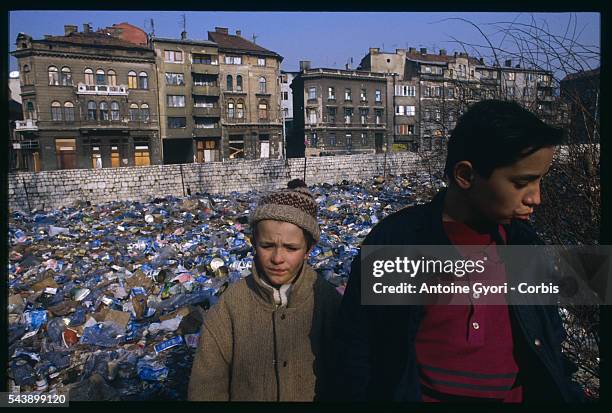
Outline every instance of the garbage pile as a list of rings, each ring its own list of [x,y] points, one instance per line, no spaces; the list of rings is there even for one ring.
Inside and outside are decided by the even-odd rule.
[[[181,198],[173,197],[155,198],[147,202],[119,201],[96,205],[83,202],[53,211],[9,212],[9,332],[9,380],[11,392],[69,393],[70,400],[186,400],[189,375],[201,324],[208,308],[214,304],[229,285],[249,274],[254,259],[248,217],[262,193],[252,191],[221,196],[202,194]],[[406,206],[427,201],[443,183],[440,179],[421,174],[388,177],[386,182],[381,176],[360,184],[345,181],[338,185],[319,185],[310,187],[318,203],[322,237],[309,258],[309,263],[342,293],[358,246],[374,225],[386,216]]]

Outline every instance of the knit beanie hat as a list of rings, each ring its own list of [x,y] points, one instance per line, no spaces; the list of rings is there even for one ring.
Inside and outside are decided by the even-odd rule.
[[[288,222],[298,226],[308,232],[316,243],[320,237],[320,230],[317,218],[317,205],[313,196],[303,181],[297,179],[289,182],[288,188],[273,192],[262,196],[255,210],[250,217],[250,223],[251,227],[255,226],[257,222],[264,220],[274,220]]]

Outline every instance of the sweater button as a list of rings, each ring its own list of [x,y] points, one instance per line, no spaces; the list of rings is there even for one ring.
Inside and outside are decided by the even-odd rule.
[[[541,340],[536,338],[534,341],[535,346],[537,347],[541,347],[542,343]]]
[[[473,322],[472,327],[473,325],[474,330],[478,330],[479,328],[480,327],[478,322]]]
[[[286,317],[285,313],[284,315],[283,313],[280,318],[282,319],[280,320],[284,320]]]

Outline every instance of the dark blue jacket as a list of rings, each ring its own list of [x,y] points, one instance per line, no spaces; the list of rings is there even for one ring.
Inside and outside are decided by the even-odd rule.
[[[341,306],[337,348],[337,384],[344,400],[381,401],[421,401],[421,390],[416,361],[415,338],[424,310],[422,306],[361,306],[360,254],[352,262],[351,274]],[[524,391],[524,401],[549,401],[570,402],[583,401],[582,389],[569,379],[576,367],[561,353],[561,344],[565,337],[565,332],[556,306],[525,306],[513,305],[510,309],[513,338],[520,371],[519,375]],[[403,209],[387,217],[372,230],[363,243],[369,245],[451,245],[442,225],[442,214],[445,191],[440,191],[430,203]],[[507,243],[517,245],[533,245],[542,243],[530,226],[523,222],[514,220],[506,227]]]

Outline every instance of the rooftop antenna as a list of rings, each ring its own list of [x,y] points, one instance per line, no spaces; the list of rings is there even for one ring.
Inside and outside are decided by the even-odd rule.
[[[253,43],[256,43],[256,40],[258,36],[257,36],[254,32],[252,36],[253,40]]]
[[[181,17],[182,22],[182,26],[181,39],[185,39],[187,34],[186,29],[186,14],[183,13]]]
[[[145,28],[147,28],[147,26],[149,26],[150,33],[150,37],[155,37],[155,29],[154,22],[153,18],[150,18],[149,21],[148,25],[147,23],[145,19]]]

